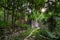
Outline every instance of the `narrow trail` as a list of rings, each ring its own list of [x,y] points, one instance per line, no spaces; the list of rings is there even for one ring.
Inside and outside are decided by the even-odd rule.
[[[39,27],[33,30],[32,31],[27,37],[26,36],[24,40],[28,40],[28,38],[32,36],[33,32],[34,32],[39,29],[41,29]]]

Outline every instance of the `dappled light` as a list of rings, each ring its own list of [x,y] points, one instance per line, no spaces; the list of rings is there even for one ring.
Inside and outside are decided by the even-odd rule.
[[[60,0],[0,0],[0,40],[60,40]]]

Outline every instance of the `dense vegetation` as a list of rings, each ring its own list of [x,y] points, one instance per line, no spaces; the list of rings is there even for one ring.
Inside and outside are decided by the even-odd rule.
[[[59,32],[60,28],[60,0],[0,0],[0,40],[60,40],[60,30]]]

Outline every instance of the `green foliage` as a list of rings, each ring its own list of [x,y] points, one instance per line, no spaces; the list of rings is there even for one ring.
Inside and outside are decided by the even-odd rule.
[[[28,28],[26,32],[25,32],[21,34],[25,37],[29,35],[32,31],[33,30],[35,29],[29,28]]]
[[[7,23],[3,21],[0,21],[0,27],[1,27],[5,28],[7,25]]]
[[[2,0],[0,1],[0,27],[6,28],[7,26],[11,26],[12,25],[12,19],[14,20],[14,22],[17,26],[21,28],[21,30],[23,29],[23,30],[27,30],[24,33],[22,33],[22,37],[24,38],[27,36],[32,32],[32,30],[35,30],[32,35],[36,37],[35,40],[45,40],[48,39],[48,40],[58,40],[59,39],[60,40],[60,31],[59,31],[60,30],[60,20],[59,19],[60,17],[59,16],[60,16],[60,2],[57,0],[50,5],[48,5],[48,7],[46,7],[47,9],[46,12],[43,13],[41,13],[41,10],[42,8],[45,8],[45,2],[46,2],[46,0],[15,0],[15,1],[12,1],[12,0]],[[42,23],[45,22],[45,24],[42,25],[48,25],[47,29],[48,28],[48,30],[45,29],[42,30],[40,29],[39,30],[34,28],[33,29],[31,28],[31,25],[26,23],[27,21],[29,21],[30,18],[30,19],[38,22],[38,21],[41,21]],[[9,11],[5,13],[8,14],[8,16],[6,15],[5,17],[7,16],[8,17],[8,19],[6,20],[7,22],[4,21],[4,10]],[[50,21],[48,21],[50,17],[53,16],[55,21],[56,20],[56,22],[54,22],[56,26],[57,25],[56,27],[53,28],[53,20],[50,19]],[[28,13],[28,14],[26,14],[27,8],[31,9],[32,12],[30,14]],[[54,32],[51,32],[49,31],[49,28],[52,28],[55,29]],[[13,39],[10,40],[19,40],[19,37],[14,37]],[[22,23],[20,22],[22,18],[23,19],[24,18],[24,21],[26,21],[26,22]],[[43,39],[43,37],[39,36],[42,35],[42,36],[47,37]],[[50,24],[52,25],[52,27],[50,27]],[[59,17],[58,19],[56,17]],[[23,39],[20,39],[20,40],[23,40]],[[9,16],[11,17],[9,18]],[[40,22],[39,24],[41,24]],[[14,38],[16,38],[16,39],[14,39]],[[13,5],[13,4],[15,4]],[[12,17],[14,17],[12,18]],[[56,22],[58,22],[56,23]],[[13,3],[12,2],[13,2]],[[58,2],[59,2],[59,3]],[[29,4],[28,3],[29,3]],[[23,6],[24,6],[24,7]],[[11,15],[11,16],[10,15]],[[15,19],[16,18],[16,19]],[[17,21],[17,22],[16,22]]]
[[[36,21],[38,21],[40,18],[40,14],[37,10],[36,12],[33,8],[33,11],[30,17],[32,19]]]

